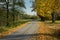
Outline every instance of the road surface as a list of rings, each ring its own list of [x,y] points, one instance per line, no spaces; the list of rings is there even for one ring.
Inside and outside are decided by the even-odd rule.
[[[31,34],[36,34],[39,27],[38,28],[38,24],[37,21],[31,21],[33,22],[29,22],[27,25],[15,32],[10,35],[7,36],[2,39],[0,39],[1,40],[29,40],[33,35]]]

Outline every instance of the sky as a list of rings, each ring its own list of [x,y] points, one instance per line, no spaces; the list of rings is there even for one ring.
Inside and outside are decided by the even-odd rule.
[[[32,11],[34,12],[30,11],[32,10],[31,5],[32,7],[32,3],[31,0],[24,0],[25,2],[26,9],[24,9],[27,14],[32,15],[36,15],[36,12]]]
[[[27,14],[32,15],[36,15],[36,12],[32,11],[34,12],[31,12],[32,8],[31,9],[32,3],[31,4],[30,0],[24,0],[25,2],[26,9],[25,10]]]

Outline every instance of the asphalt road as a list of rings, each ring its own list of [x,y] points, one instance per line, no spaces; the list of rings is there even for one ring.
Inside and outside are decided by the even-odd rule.
[[[36,34],[39,27],[38,28],[38,24],[37,21],[31,21],[33,22],[29,22],[27,25],[15,32],[10,35],[7,36],[1,39],[0,40],[28,40],[34,35],[32,34]]]

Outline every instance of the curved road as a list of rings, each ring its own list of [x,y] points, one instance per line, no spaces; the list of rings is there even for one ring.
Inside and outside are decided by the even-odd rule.
[[[36,34],[39,27],[38,28],[38,24],[37,21],[34,21],[30,22],[25,26],[12,34],[7,36],[2,39],[0,39],[1,40],[29,40],[32,36],[32,34]]]

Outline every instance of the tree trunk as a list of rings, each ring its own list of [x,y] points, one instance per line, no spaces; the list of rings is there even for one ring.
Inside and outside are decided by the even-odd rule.
[[[41,19],[41,21],[45,21],[45,17],[42,16],[37,13],[37,14]]]
[[[52,23],[55,23],[55,13],[53,11],[52,16]]]
[[[45,18],[44,17],[40,17],[41,19],[41,21],[45,21]]]
[[[9,3],[9,0],[6,1],[7,9],[7,25],[6,26],[10,25],[9,24],[8,20],[9,14],[9,7],[8,9],[9,5],[8,7]]]
[[[15,13],[14,15],[15,11],[14,13],[15,7],[15,0],[13,0],[13,24],[14,26],[15,17]]]

